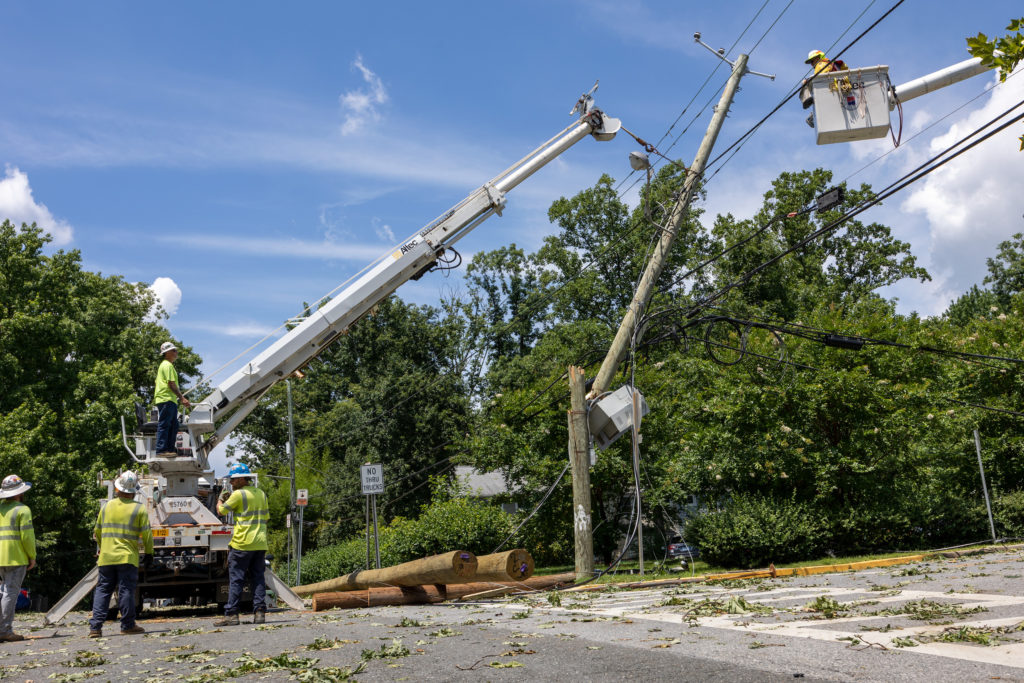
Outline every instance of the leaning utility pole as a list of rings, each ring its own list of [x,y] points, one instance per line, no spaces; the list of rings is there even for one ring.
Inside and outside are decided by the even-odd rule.
[[[748,55],[742,53],[733,63],[724,57],[724,50],[715,50],[700,40],[700,33],[694,33],[694,39],[732,67],[732,71],[702,142],[691,166],[687,171],[683,189],[667,221],[658,244],[647,265],[633,298],[586,399],[593,400],[606,392],[627,349],[634,340],[637,324],[649,302],[655,285],[661,274],[682,221],[688,211],[691,201],[743,75],[750,73],[767,77],[774,81],[774,76],[747,70]],[[590,507],[589,462],[576,466],[578,450],[573,442],[585,431],[570,429],[569,450],[572,464],[574,504],[575,515],[579,515],[579,506],[585,501],[587,520],[585,531],[578,522],[575,527],[576,565],[577,577],[581,576],[581,567],[593,568],[593,546],[592,529],[589,523]],[[577,403],[572,368],[569,369],[570,384],[573,388],[570,427],[575,413],[582,410],[584,423],[587,406],[585,400]],[[582,558],[588,558],[589,565],[581,565]],[[577,494],[577,490],[585,486],[586,491]],[[641,510],[638,490],[637,509]],[[634,447],[634,458],[640,455]],[[634,420],[638,419],[634,409]],[[637,523],[642,525],[642,518]]]
[[[667,221],[660,240],[648,263],[629,307],[596,377],[588,398],[595,398],[607,390],[632,340],[637,324],[650,300],[655,285],[662,272],[682,221],[687,213],[693,196],[697,189],[706,164],[732,102],[742,76],[748,73],[747,65],[748,55],[740,54],[735,62],[728,62],[721,53],[700,42],[700,34],[696,33],[695,39],[733,67],[712,119],[692,164],[687,171],[683,189]]]
[[[589,472],[590,465],[589,444],[589,433],[585,394],[585,371],[582,367],[568,366],[568,373],[571,395],[571,406],[568,416],[569,442],[569,454],[573,493],[573,515],[575,546],[575,571],[578,581],[593,578],[594,563],[593,542],[593,527],[591,521],[591,496]]]

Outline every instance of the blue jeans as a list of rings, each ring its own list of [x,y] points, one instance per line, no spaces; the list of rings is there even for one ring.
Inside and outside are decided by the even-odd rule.
[[[247,581],[251,585],[254,612],[266,611],[265,590],[265,551],[242,551],[231,548],[228,555],[229,587],[229,594],[228,601],[225,605],[225,614],[229,616],[238,614],[240,601],[244,586]]]
[[[157,404],[158,414],[158,423],[156,439],[156,453],[172,452],[176,450],[176,443],[179,426],[178,417],[178,405],[173,400]]]
[[[98,566],[99,576],[97,585],[94,591],[93,606],[93,616],[90,622],[90,630],[101,630],[107,617],[110,599],[116,586],[118,593],[118,604],[121,616],[121,630],[129,629],[135,626],[135,594],[138,581],[138,568],[131,564],[125,564]]]
[[[7,635],[13,632],[13,621],[15,614],[16,604],[27,569],[26,565],[0,567],[0,635]]]

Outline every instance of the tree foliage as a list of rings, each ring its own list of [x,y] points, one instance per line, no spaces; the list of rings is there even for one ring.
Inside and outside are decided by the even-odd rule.
[[[39,552],[39,568],[28,575],[27,586],[54,599],[82,576],[95,559],[91,533],[99,499],[106,493],[96,485],[98,473],[114,474],[127,466],[119,425],[121,415],[134,416],[133,401],[151,399],[160,343],[171,338],[165,327],[149,318],[155,299],[147,286],[83,270],[78,251],[44,253],[50,238],[34,225],[17,227],[5,220],[0,227],[0,387],[0,477],[14,472],[35,485],[25,498],[33,513]],[[177,368],[184,383],[194,372],[199,358],[181,343]]]
[[[1012,20],[1006,28],[1008,32],[1005,36],[990,39],[983,33],[979,33],[974,38],[967,38],[968,51],[974,56],[981,59],[983,64],[991,68],[998,68],[1000,81],[1005,81],[1009,75],[1024,58],[1024,35],[1022,31],[1024,27],[1024,17]],[[1024,152],[1024,136],[1022,134],[1020,150]]]

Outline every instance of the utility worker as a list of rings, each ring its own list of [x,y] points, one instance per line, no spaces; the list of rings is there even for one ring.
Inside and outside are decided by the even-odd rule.
[[[234,517],[233,533],[228,552],[229,596],[225,608],[225,618],[214,622],[215,626],[239,625],[239,605],[244,587],[247,581],[251,588],[255,624],[265,624],[266,607],[265,594],[265,555],[268,548],[266,527],[269,516],[269,508],[266,494],[252,485],[253,474],[246,464],[236,464],[228,472],[233,491],[229,494],[226,490],[221,492],[218,513],[222,515],[232,513]]]
[[[24,495],[32,485],[13,474],[6,477],[0,486],[0,642],[22,641],[25,637],[13,632],[13,623],[17,601],[26,572],[36,566],[35,539],[31,511],[23,502]]]
[[[843,70],[847,69],[845,62],[841,60],[829,60],[823,51],[819,50],[811,50],[805,62],[806,64],[810,64],[814,71],[813,76],[828,72]],[[804,79],[803,82],[800,95],[803,108],[807,110],[813,103],[813,98],[808,79]]]
[[[102,626],[107,617],[110,600],[115,588],[118,592],[118,604],[121,615],[121,634],[142,634],[146,630],[135,623],[136,608],[135,595],[138,579],[138,568],[140,563],[139,544],[144,544],[143,566],[149,566],[153,551],[153,541],[147,512],[144,505],[133,499],[139,487],[137,474],[127,471],[118,476],[114,482],[116,497],[105,502],[101,507],[94,530],[94,536],[99,545],[98,571],[99,576],[93,599],[93,616],[90,622],[89,638],[102,637]]]
[[[187,407],[192,405],[178,387],[178,376],[173,364],[179,355],[173,342],[168,341],[161,344],[160,353],[163,359],[159,365],[156,376],[154,401],[158,411],[158,422],[156,442],[156,455],[171,456],[176,455],[176,443],[179,424],[178,419],[178,401]]]

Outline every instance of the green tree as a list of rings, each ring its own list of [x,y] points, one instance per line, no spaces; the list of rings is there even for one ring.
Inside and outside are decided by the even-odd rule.
[[[147,286],[82,270],[78,251],[43,253],[50,238],[34,225],[17,228],[7,220],[0,224],[0,387],[0,473],[16,473],[35,485],[26,499],[33,511],[39,550],[39,568],[30,574],[26,585],[55,599],[94,563],[94,545],[90,538],[99,499],[106,493],[96,486],[97,473],[113,474],[129,465],[119,434],[120,415],[134,416],[133,401],[151,399],[159,344],[171,338],[165,327],[149,318],[156,300]],[[184,384],[195,371],[199,358],[179,342],[180,355],[177,367]]]
[[[967,38],[968,50],[973,56],[981,59],[983,64],[991,68],[998,68],[1000,80],[1004,82],[1009,75],[1024,58],[1024,36],[1021,31],[1024,27],[1024,17],[1012,20],[1006,28],[1008,32],[1004,37],[989,39],[983,32],[972,38]],[[1021,151],[1024,151],[1024,134],[1021,139]]]

